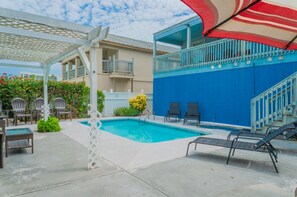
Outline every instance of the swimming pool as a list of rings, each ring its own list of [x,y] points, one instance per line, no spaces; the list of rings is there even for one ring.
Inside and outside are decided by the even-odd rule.
[[[100,129],[107,132],[135,141],[145,143],[152,143],[161,142],[184,138],[201,136],[207,133],[197,132],[193,130],[177,128],[178,127],[168,126],[150,122],[146,122],[130,119],[121,119],[119,120],[102,120],[102,126]],[[86,122],[80,122],[85,125],[90,125]]]

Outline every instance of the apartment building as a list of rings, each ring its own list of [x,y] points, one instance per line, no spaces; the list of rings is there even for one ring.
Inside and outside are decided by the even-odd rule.
[[[98,89],[106,91],[123,92],[131,91],[132,92],[138,92],[142,91],[147,92],[152,92],[153,82],[153,43],[123,37],[109,34],[105,40],[99,42],[99,46],[96,50],[97,57],[98,77]],[[62,79],[64,81],[76,82],[85,81],[88,86],[89,80],[86,70],[77,54],[62,61],[63,74]],[[157,54],[162,55],[176,51],[177,49],[168,46],[160,45],[159,44]],[[88,51],[85,52],[89,55]]]

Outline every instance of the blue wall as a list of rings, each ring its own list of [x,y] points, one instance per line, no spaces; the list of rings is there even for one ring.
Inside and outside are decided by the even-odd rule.
[[[198,102],[202,121],[206,121],[215,122],[238,125],[250,126],[250,103],[251,99],[277,83],[288,76],[297,71],[297,62],[293,62],[287,63],[260,66],[255,65],[250,67],[200,73],[187,75],[175,76],[154,79],[154,96],[153,107],[156,114],[164,116],[168,109],[170,102],[180,102],[182,114],[183,116],[187,108],[187,102]]]

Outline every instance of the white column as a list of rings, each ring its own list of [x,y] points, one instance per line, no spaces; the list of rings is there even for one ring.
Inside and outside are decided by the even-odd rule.
[[[157,42],[158,41],[154,40],[153,47],[153,58],[157,57],[156,56],[157,46]]]
[[[191,28],[189,24],[187,27],[187,48],[188,50],[191,46],[191,41],[192,43],[191,38]]]
[[[73,78],[77,78],[79,65],[80,61],[79,63],[79,58],[77,57],[75,57],[75,77]]]
[[[154,71],[157,71],[158,70],[156,62],[157,48],[157,42],[158,41],[154,40],[153,47],[153,67]]]
[[[50,66],[48,65],[46,66],[44,66],[43,71],[43,75],[44,75],[43,79],[44,89],[44,103],[43,107],[44,107],[43,111],[44,115],[44,120],[47,120],[49,115],[49,111],[48,98],[48,79],[50,68]]]
[[[90,80],[90,103],[89,107],[90,119],[89,124],[90,122],[90,133],[88,161],[88,168],[91,169],[98,167],[100,154],[99,153],[99,142],[100,132],[99,128],[101,127],[101,123],[99,120],[98,114],[100,116],[99,112],[97,110],[97,71],[98,71],[96,63],[97,61],[96,48],[92,46],[91,48],[90,46],[90,70],[89,74]],[[98,123],[100,124],[98,129]]]
[[[91,88],[90,86],[91,95],[90,95],[92,100],[91,105],[98,107],[97,106],[97,73],[98,71],[96,63],[97,62],[96,49],[95,47],[91,47],[90,50],[90,76],[91,84],[90,82]]]

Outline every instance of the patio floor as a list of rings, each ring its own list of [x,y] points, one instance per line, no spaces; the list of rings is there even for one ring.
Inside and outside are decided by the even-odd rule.
[[[156,158],[157,162],[147,161],[143,163],[136,161],[137,165],[127,165],[125,152],[130,149],[129,147],[106,159],[105,155],[111,154],[111,149],[108,154],[104,152],[107,147],[102,144],[102,152],[101,167],[95,170],[88,171],[86,168],[87,164],[87,148],[77,139],[73,141],[73,136],[80,135],[73,130],[72,138],[64,132],[44,134],[34,133],[35,151],[33,155],[29,153],[10,152],[9,157],[4,159],[5,168],[0,170],[0,196],[70,196],[74,197],[80,196],[193,196],[294,196],[297,185],[297,157],[294,151],[280,154],[278,166],[281,173],[275,173],[268,154],[243,151],[237,151],[236,156],[231,160],[230,165],[225,165],[226,157],[228,150],[220,148],[212,149],[204,148],[207,146],[198,146],[199,152],[192,151],[190,157],[184,157],[186,144],[189,140],[176,142],[179,150],[183,144],[181,152],[174,156],[166,149],[159,152],[155,152],[155,156],[148,156],[150,161]],[[67,122],[62,123],[62,126],[67,133],[69,128],[77,130],[75,120],[73,123]],[[113,145],[117,153],[128,142],[124,141]],[[158,160],[158,154],[163,155],[167,153],[171,155],[163,161]],[[127,155],[128,159],[141,159],[138,152],[133,152],[136,156]],[[172,144],[164,143],[162,147],[170,145],[171,149],[175,150]],[[109,136],[102,136],[102,140],[109,140]],[[146,153],[146,148],[139,153]],[[123,158],[116,160],[116,156]],[[285,143],[284,140],[278,143]]]

